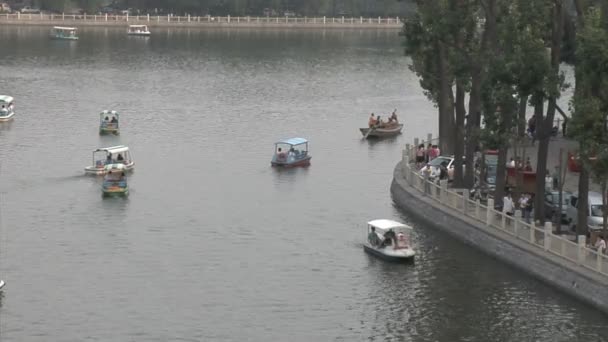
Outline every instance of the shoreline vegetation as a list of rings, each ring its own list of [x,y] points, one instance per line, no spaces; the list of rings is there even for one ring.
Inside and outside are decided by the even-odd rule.
[[[126,15],[48,14],[28,14],[15,13],[11,14],[0,14],[0,25],[31,25],[94,26],[126,26],[136,24],[143,24],[152,27],[214,27],[247,28],[304,28],[383,29],[400,30],[404,27],[401,19],[396,17],[355,18],[351,17],[261,17],[254,16],[236,17],[227,16],[225,17],[207,16],[138,15],[134,16]]]

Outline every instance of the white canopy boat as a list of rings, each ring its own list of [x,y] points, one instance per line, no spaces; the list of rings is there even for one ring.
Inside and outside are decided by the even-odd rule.
[[[101,148],[100,148],[93,151],[93,160],[92,165],[85,168],[85,173],[95,175],[104,175],[107,171],[105,167],[106,165],[115,164],[124,164],[124,171],[131,171],[134,167],[134,163],[128,147],[123,145]]]
[[[128,35],[137,36],[150,36],[151,33],[148,28],[147,25],[129,25],[127,33]]]
[[[2,122],[11,120],[15,113],[14,112],[14,98],[10,96],[6,95],[0,95],[0,122]]]
[[[0,289],[2,289],[4,287],[5,283],[3,280],[0,280]]]
[[[51,39],[68,40],[78,40],[77,32],[77,28],[71,27],[64,27],[56,26],[51,29],[51,31],[50,35]]]
[[[367,222],[367,236],[366,240],[363,244],[364,250],[368,253],[384,260],[401,262],[405,261],[412,260],[416,254],[411,245],[410,237],[413,228],[405,224],[396,221],[385,219],[378,219]]]

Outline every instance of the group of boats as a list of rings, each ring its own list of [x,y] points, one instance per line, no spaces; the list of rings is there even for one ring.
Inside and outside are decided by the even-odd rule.
[[[92,164],[84,169],[85,173],[91,175],[104,176],[101,191],[104,196],[128,196],[129,190],[127,179],[127,173],[133,170],[135,165],[128,146],[120,145],[107,147],[95,149],[92,153]],[[100,113],[99,134],[104,135],[111,134],[116,135],[120,135],[119,122],[120,114],[113,110],[105,110]]]
[[[78,40],[79,38],[77,34],[77,28],[73,27],[68,27],[56,26],[51,29],[50,37],[53,39],[64,40]],[[129,25],[127,29],[127,35],[134,36],[140,36],[147,37],[151,35],[151,33],[147,25]]]
[[[363,244],[363,250],[369,254],[384,260],[398,262],[413,260],[416,253],[411,244],[411,233],[413,229],[411,226],[392,220],[386,219],[378,219],[367,222],[366,228],[366,238]],[[309,166],[312,157],[309,152],[309,143],[307,139],[299,137],[295,137],[276,142],[273,155],[270,163],[274,167],[288,168],[302,166]],[[403,124],[396,122],[396,114],[393,112],[394,118],[390,123],[382,124],[374,124],[367,128],[360,128],[361,132],[365,138],[377,138],[392,137],[402,133]]]
[[[363,244],[363,248],[366,253],[385,260],[398,262],[412,260],[416,254],[411,243],[412,226],[388,219],[378,219],[367,222],[366,228],[366,238]],[[86,174],[104,177],[101,189],[103,196],[128,196],[129,192],[127,173],[133,170],[135,165],[128,146],[122,145],[98,148],[92,152],[92,164],[84,168]],[[288,168],[302,166],[309,166],[312,157],[309,151],[309,140],[299,137],[289,138],[275,143],[275,151],[271,161],[271,166]],[[99,115],[99,135],[120,135],[120,114],[113,110],[104,110]],[[377,126],[360,129],[365,138],[374,137],[378,138],[395,136],[401,133],[403,124],[398,124],[388,127]],[[11,120],[15,114],[13,97],[6,95],[0,95],[0,122]],[[60,39],[78,39],[73,28],[57,28],[53,29],[65,29],[73,33],[62,33]],[[0,280],[0,289],[5,285],[4,281]],[[146,26],[144,25],[131,25],[135,26]]]

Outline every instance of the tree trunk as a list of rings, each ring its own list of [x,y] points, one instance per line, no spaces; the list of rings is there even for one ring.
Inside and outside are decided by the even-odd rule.
[[[565,178],[565,172],[563,177],[562,174],[564,171],[563,148],[560,148],[559,156],[558,173],[559,180],[558,187],[559,194],[558,197],[558,206],[559,210],[557,214],[556,230],[556,234],[561,234],[562,232],[561,228],[562,224],[563,200],[563,185]]]
[[[440,150],[446,154],[452,154],[455,143],[454,139],[455,135],[455,129],[453,100],[453,94],[451,84],[452,83],[449,77],[447,54],[444,44],[437,42],[437,46],[438,54],[437,53],[440,84],[438,104],[439,110],[439,142]]]
[[[589,180],[589,173],[586,166],[583,163],[581,171],[579,175],[578,199],[577,206],[577,214],[576,229],[577,235],[586,235],[587,231],[587,227],[588,211],[589,211],[588,204]]]
[[[475,151],[478,146],[479,140],[479,125],[477,125],[480,116],[481,102],[481,71],[480,71],[473,75],[471,82],[471,89],[469,97],[469,116],[466,125],[466,134],[465,165],[464,187],[468,188],[472,188],[474,184],[474,177],[475,173],[474,166],[474,159]]]
[[[496,186],[494,195],[495,203],[498,204],[502,204],[503,198],[505,194],[506,182],[506,169],[508,146],[504,144],[500,146],[499,145],[496,178]]]
[[[542,120],[542,111],[540,117],[536,117],[538,123],[536,128],[539,144],[537,157],[536,180],[535,215],[536,220],[544,221],[544,205],[545,183],[544,179],[547,168],[547,160],[548,150],[556,109],[556,102],[560,89],[560,84],[558,82],[550,86],[555,88],[551,89],[548,101],[548,106],[546,115]],[[564,18],[563,17],[563,10],[561,1],[555,1],[553,11],[551,49],[551,60],[552,72],[555,76],[559,76],[559,66],[561,59],[561,47],[563,35]]]
[[[520,95],[519,109],[518,116],[518,135],[520,139],[524,138],[526,133],[526,125],[527,121],[526,118],[526,114],[528,95]]]
[[[474,156],[479,143],[479,131],[481,119],[481,85],[488,69],[483,68],[487,60],[486,55],[488,49],[493,51],[496,44],[496,0],[489,0],[485,9],[485,27],[483,32],[479,49],[477,63],[481,63],[481,65],[473,65],[471,75],[471,88],[469,96],[469,118],[467,121],[465,159],[466,164],[465,169],[464,185],[467,189],[473,187],[475,174],[474,165]]]
[[[608,210],[607,203],[608,205],[607,196],[607,179],[603,178],[601,182],[602,200],[602,209],[603,223],[602,228],[605,235],[606,230],[608,227]]]
[[[453,186],[456,188],[463,188],[463,171],[462,162],[464,151],[464,121],[466,112],[465,105],[465,90],[463,85],[461,82],[457,82],[456,89],[456,96],[455,100],[456,106],[456,131],[454,149],[454,175]]]

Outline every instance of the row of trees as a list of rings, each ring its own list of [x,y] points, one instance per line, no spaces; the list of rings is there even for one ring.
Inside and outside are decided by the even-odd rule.
[[[587,228],[587,195],[590,175],[602,184],[605,196],[608,177],[608,135],[606,117],[608,106],[608,0],[595,2],[579,0],[418,0],[416,15],[405,22],[404,29],[406,54],[412,58],[411,69],[418,75],[425,94],[437,105],[439,117],[439,136],[442,150],[455,155],[454,186],[472,188],[475,181],[474,154],[477,149],[497,149],[499,153],[495,198],[501,200],[504,195],[507,151],[521,143],[525,136],[527,107],[532,106],[536,119],[536,138],[538,142],[535,220],[544,219],[544,177],[547,167],[549,140],[558,107],[557,100],[567,87],[575,86],[575,94],[571,104],[572,119],[568,129],[571,137],[580,143],[580,153],[583,166],[579,183],[579,221],[576,225],[580,234]],[[563,63],[574,64],[576,85],[566,84],[559,66]],[[466,165],[462,167],[463,155]]]
[[[118,0],[114,1],[100,0],[34,0],[34,4],[44,9],[61,11],[66,9],[77,8],[93,13],[105,6],[111,6],[122,9],[130,8],[139,10],[143,13],[150,13],[155,10],[164,13],[184,14],[182,13],[243,16],[248,15],[263,15],[273,12],[277,15],[283,15],[287,11],[303,16],[395,16],[403,16],[413,9],[413,4],[407,2],[398,2],[394,0]]]

